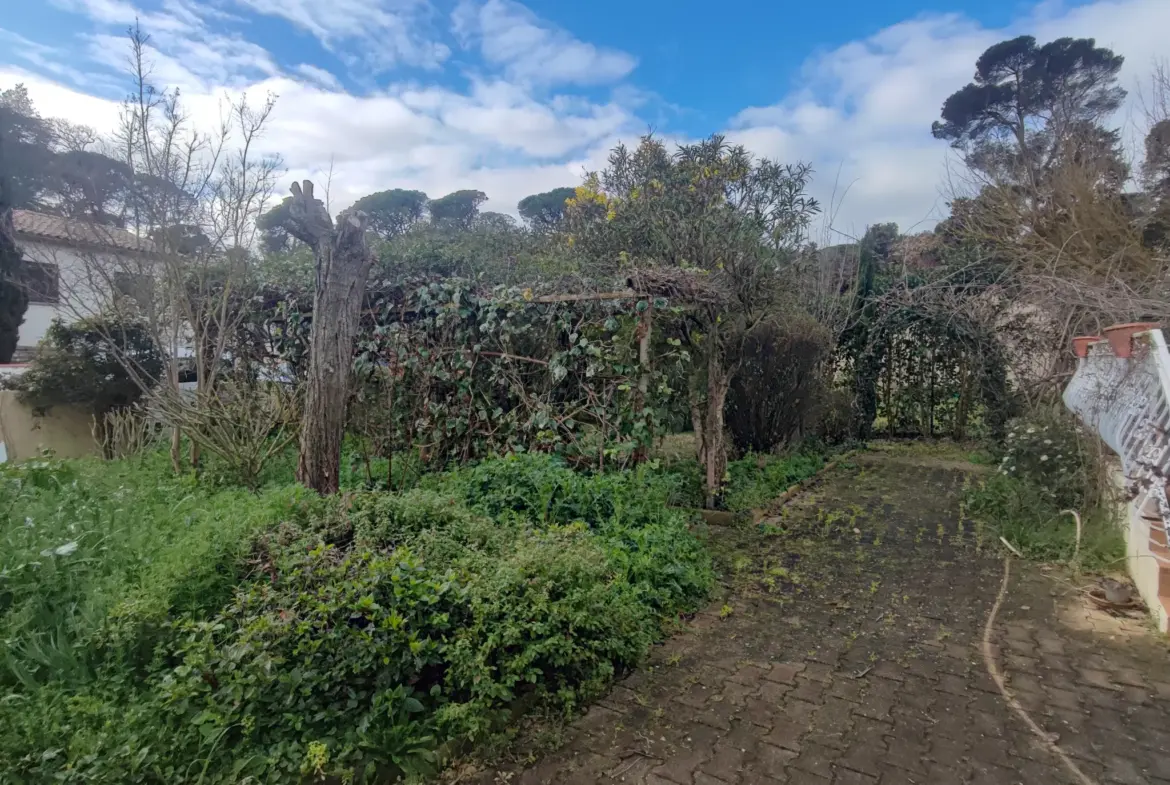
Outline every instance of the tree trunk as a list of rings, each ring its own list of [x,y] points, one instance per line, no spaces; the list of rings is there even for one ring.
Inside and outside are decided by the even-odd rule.
[[[724,407],[729,386],[726,374],[720,373],[716,378],[709,377],[707,409],[704,420],[704,440],[706,447],[706,506],[713,509],[721,494],[727,466],[727,450],[724,415]]]
[[[714,508],[721,493],[727,465],[727,451],[724,414],[725,403],[730,384],[730,375],[723,366],[717,326],[708,337],[707,382],[706,409],[703,415],[702,438],[704,453],[706,508]]]
[[[934,435],[934,414],[935,400],[934,396],[935,378],[935,359],[933,347],[929,353],[929,378],[927,417],[927,436],[932,439]]]
[[[296,479],[302,484],[322,494],[335,493],[339,488],[340,463],[354,342],[358,330],[360,311],[372,258],[365,239],[366,216],[361,212],[347,213],[339,217],[336,231],[322,202],[313,198],[313,184],[306,180],[301,187],[293,183],[288,231],[314,248],[316,276],[304,410],[302,418]]]
[[[27,290],[21,285],[22,255],[16,242],[4,147],[3,140],[0,140],[0,363],[10,363],[18,345],[19,330],[28,306]]]
[[[635,335],[638,339],[639,375],[635,405],[636,416],[645,424],[647,429],[642,442],[638,446],[634,455],[635,463],[642,463],[648,456],[648,448],[653,438],[645,413],[645,405],[648,392],[651,372],[650,343],[652,334],[653,316],[653,306],[648,303],[648,307],[641,313]]]
[[[703,442],[703,413],[702,402],[696,392],[692,390],[689,397],[689,404],[692,428],[695,439],[695,443],[696,459],[700,465],[705,465],[705,446]]]

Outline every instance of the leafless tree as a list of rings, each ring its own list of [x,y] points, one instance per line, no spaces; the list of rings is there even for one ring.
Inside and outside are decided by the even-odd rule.
[[[351,368],[360,310],[373,257],[366,240],[366,215],[360,211],[348,211],[339,216],[336,227],[322,201],[314,197],[313,184],[306,179],[302,184],[292,184],[287,231],[313,249],[315,262],[315,282],[309,368],[305,385],[305,402],[301,426],[297,478],[302,484],[323,494],[334,493],[339,489],[340,457],[351,378]]]
[[[243,98],[227,101],[218,125],[204,132],[187,113],[177,90],[158,89],[152,82],[148,37],[137,25],[128,32],[133,90],[123,105],[120,126],[104,146],[133,172],[132,187],[125,206],[125,231],[104,226],[69,223],[76,236],[67,251],[50,252],[73,257],[60,260],[62,308],[78,319],[113,315],[130,316],[144,325],[167,360],[162,379],[147,378],[140,368],[127,368],[144,390],[154,391],[161,386],[177,392],[183,365],[193,364],[200,394],[190,399],[196,405],[213,393],[230,351],[229,343],[246,311],[241,307],[253,283],[252,255],[256,237],[256,220],[270,201],[280,159],[260,154],[257,145],[276,101],[270,94],[258,108]],[[171,458],[179,468],[179,430],[174,430]],[[191,458],[198,460],[197,446]]]

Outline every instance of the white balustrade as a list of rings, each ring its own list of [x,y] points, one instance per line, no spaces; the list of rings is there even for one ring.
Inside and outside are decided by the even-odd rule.
[[[1160,518],[1162,530],[1170,537],[1170,504],[1167,500],[1166,484],[1170,471],[1170,440],[1167,435],[1170,424],[1170,353],[1161,329],[1155,329],[1133,335],[1131,357],[1117,357],[1106,339],[1089,345],[1087,356],[1078,359],[1078,368],[1063,393],[1064,403],[1119,456],[1132,503],[1146,519]]]

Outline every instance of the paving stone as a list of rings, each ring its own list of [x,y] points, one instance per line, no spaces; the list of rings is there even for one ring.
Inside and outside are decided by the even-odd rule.
[[[850,769],[844,768],[836,768],[832,781],[833,785],[872,785],[878,781],[877,776],[873,776]]]
[[[739,781],[738,773],[734,774],[732,779],[722,779],[701,771],[695,774],[694,779],[694,785],[736,785]]]
[[[724,685],[719,697],[728,703],[733,706],[743,706],[749,696],[753,694],[759,689],[759,685],[744,685],[737,682],[727,681]]]
[[[869,741],[860,741],[850,746],[842,757],[837,760],[837,765],[854,771],[863,773],[875,778],[881,775],[881,767],[886,756],[885,744],[879,739]]]
[[[925,773],[929,747],[918,738],[908,737],[904,735],[897,735],[886,738],[887,748],[882,760],[888,766],[917,774]]]
[[[797,678],[797,686],[788,694],[791,699],[804,701],[812,703],[819,703],[824,695],[827,688],[827,683],[806,678],[802,675]]]
[[[775,706],[779,706],[783,704],[788,693],[793,689],[792,685],[769,681],[761,681],[758,686],[758,691],[756,695],[759,699]]]
[[[700,771],[728,783],[737,781],[742,770],[749,751],[722,740],[715,744],[711,757],[700,765]]]
[[[784,684],[795,685],[796,676],[805,669],[805,663],[774,663],[769,671],[764,674],[764,678],[771,681],[779,682]]]
[[[753,769],[769,776],[779,778],[784,775],[785,768],[798,756],[796,752],[766,743],[762,743],[758,746],[755,759],[753,763]]]
[[[655,650],[650,660],[660,666],[631,673],[566,731],[564,744],[528,766],[474,779],[466,785],[491,785],[503,781],[528,785],[743,785],[879,783],[883,785],[1078,785],[1049,748],[1018,719],[985,669],[980,648],[984,623],[1002,579],[1002,561],[979,554],[954,536],[963,477],[953,470],[870,457],[849,473],[842,470],[790,502],[784,524],[794,535],[765,536],[748,527],[718,535],[750,564],[744,589],[738,583],[690,624],[686,634]],[[1102,785],[1170,784],[1170,660],[1165,642],[1138,624],[1105,616],[1078,605],[1062,617],[1060,609],[1080,598],[1029,564],[1016,563],[1003,615],[993,630],[992,654],[1020,704],[1089,778]],[[778,565],[801,575],[805,583],[783,596],[762,597],[752,578]],[[837,510],[863,531],[863,561],[849,532],[824,533],[822,510]],[[718,618],[724,601],[737,609],[732,618]],[[947,535],[939,542],[935,533],[941,523]],[[1061,619],[1086,619],[1078,627]]]
[[[791,762],[791,768],[807,773],[830,779],[833,775],[832,763],[838,758],[839,751],[816,744],[806,744],[799,755]]]
[[[655,768],[652,773],[679,785],[692,785],[694,773],[710,758],[710,752],[706,750],[683,750],[670,757],[661,765]]]
[[[752,664],[746,664],[740,666],[728,679],[743,685],[752,686],[757,686],[762,679],[765,671],[762,667]]]

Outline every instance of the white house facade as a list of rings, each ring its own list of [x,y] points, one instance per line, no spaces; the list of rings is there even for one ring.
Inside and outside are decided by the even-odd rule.
[[[17,244],[22,253],[23,281],[29,296],[29,304],[19,331],[17,356],[29,357],[55,318],[70,322],[100,312],[104,298],[97,291],[119,286],[119,270],[126,268],[125,259],[139,257],[146,259],[155,251],[151,241],[120,229],[100,226],[67,218],[21,210],[13,210],[13,221]]]

